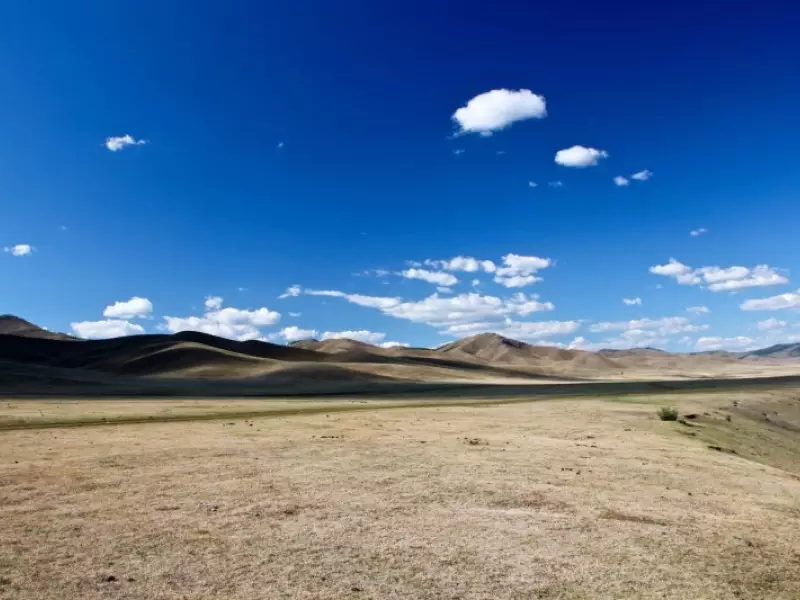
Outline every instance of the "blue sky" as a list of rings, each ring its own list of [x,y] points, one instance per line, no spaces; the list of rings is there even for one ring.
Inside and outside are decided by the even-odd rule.
[[[799,172],[796,165],[800,9],[774,1],[736,7],[700,0],[656,7],[625,3],[481,3],[409,2],[394,6],[364,0],[356,2],[9,2],[0,9],[0,192],[4,208],[0,228],[0,309],[55,329],[95,336],[192,328],[235,337],[286,341],[313,331],[317,337],[357,331],[362,339],[433,347],[457,337],[491,329],[530,341],[588,347],[651,345],[678,350],[741,348],[800,339]]]

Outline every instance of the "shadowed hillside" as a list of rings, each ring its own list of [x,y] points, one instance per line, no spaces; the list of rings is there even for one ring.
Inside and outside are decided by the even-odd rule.
[[[231,393],[256,393],[261,389],[270,393],[283,389],[287,394],[338,390],[349,381],[351,391],[372,383],[403,382],[414,384],[448,383],[495,384],[628,380],[693,379],[792,375],[800,371],[800,361],[792,360],[797,346],[783,345],[756,352],[745,361],[738,355],[717,354],[701,355],[674,354],[650,348],[593,352],[530,344],[490,333],[464,338],[435,349],[394,347],[384,348],[350,339],[304,340],[286,346],[257,340],[235,341],[203,333],[149,334],[101,340],[85,340],[47,331],[15,316],[0,317],[0,381],[4,382],[6,394],[30,386],[41,390],[53,385],[65,390],[73,381],[76,389],[104,385],[137,393],[159,393],[197,389],[197,393],[220,393],[228,384]],[[769,357],[778,356],[782,360],[763,358],[759,352]]]

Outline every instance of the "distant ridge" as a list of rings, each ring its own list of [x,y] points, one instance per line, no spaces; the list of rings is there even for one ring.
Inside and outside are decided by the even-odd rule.
[[[794,364],[800,372],[800,344],[781,344],[746,354],[719,352],[696,354],[675,354],[653,348],[609,349],[597,352],[531,344],[492,333],[483,333],[451,342],[435,349],[396,347],[386,348],[351,339],[301,340],[285,345],[256,340],[237,341],[191,330],[174,334],[147,334],[100,340],[81,340],[65,334],[50,332],[14,315],[2,315],[0,325],[0,394],[33,388],[47,392],[47,385],[67,387],[72,380],[76,386],[107,386],[116,390],[183,390],[228,385],[225,381],[245,382],[251,395],[261,389],[283,390],[290,394],[306,390],[320,391],[365,389],[371,382],[442,383],[516,383],[573,382],[581,380],[650,380],[758,376],[762,373],[794,374]]]
[[[32,338],[70,340],[75,341],[79,339],[66,334],[55,332],[51,332],[17,316],[5,314],[0,316],[0,334],[13,335]]]

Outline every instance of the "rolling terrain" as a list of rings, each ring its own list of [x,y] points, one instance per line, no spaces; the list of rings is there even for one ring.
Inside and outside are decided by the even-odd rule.
[[[800,346],[784,345],[748,353],[675,354],[649,348],[593,352],[530,344],[489,333],[464,338],[433,349],[396,347],[384,348],[349,339],[303,340],[286,346],[258,340],[237,341],[191,331],[170,334],[149,334],[101,340],[83,340],[61,333],[50,332],[20,318],[8,315],[0,317],[0,379],[5,394],[65,393],[156,394],[292,394],[361,392],[371,385],[378,391],[395,386],[462,384],[542,385],[559,383],[769,377],[800,374]]]

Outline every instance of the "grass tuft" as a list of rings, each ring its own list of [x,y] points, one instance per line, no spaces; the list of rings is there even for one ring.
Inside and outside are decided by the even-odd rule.
[[[674,421],[678,420],[678,410],[672,407],[661,407],[658,412],[659,419],[663,421]]]

